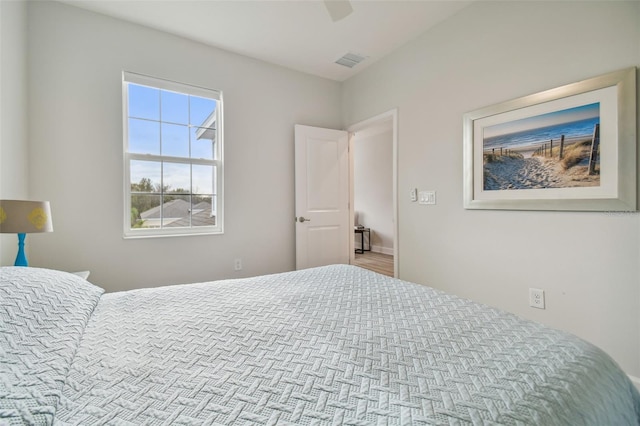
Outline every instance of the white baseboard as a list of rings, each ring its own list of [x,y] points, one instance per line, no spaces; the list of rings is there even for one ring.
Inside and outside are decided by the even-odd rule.
[[[371,251],[388,255],[392,255],[395,253],[394,252],[393,248],[384,247],[378,246],[373,245],[372,247],[371,245]]]
[[[628,376],[632,382],[636,387],[640,392],[640,378],[629,375]]]

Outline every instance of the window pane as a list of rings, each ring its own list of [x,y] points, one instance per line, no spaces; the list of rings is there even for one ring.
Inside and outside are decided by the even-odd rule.
[[[179,234],[222,232],[222,212],[218,210],[218,202],[222,207],[221,192],[217,174],[222,172],[221,156],[224,140],[217,122],[220,117],[222,105],[220,92],[132,73],[123,72],[125,88],[125,111],[124,124],[127,128],[125,135],[125,173],[129,182],[124,186],[131,212],[125,211],[125,237],[168,235],[173,234],[169,228],[177,228]]]
[[[161,163],[158,162],[133,160],[130,163],[130,176],[131,192],[159,192],[161,180]]]
[[[192,193],[197,194],[211,194],[214,192],[213,187],[214,166],[202,165],[192,165]]]
[[[216,223],[216,219],[212,212],[212,201],[215,197],[210,194],[206,195],[192,196],[192,226],[214,226]]]
[[[187,95],[162,90],[161,93],[161,116],[162,121],[187,125],[189,124],[189,110],[188,95]]]
[[[151,195],[131,194],[131,228],[155,228],[160,227],[160,195]]]
[[[206,159],[214,159],[214,151],[215,129],[207,128],[191,127],[191,158]]]
[[[189,130],[187,126],[162,123],[162,155],[168,156],[185,157],[189,157]]]
[[[158,122],[135,119],[129,119],[128,134],[129,147],[127,151],[135,153],[151,154],[160,155],[160,126]]]
[[[191,223],[190,215],[191,213],[191,197],[188,195],[165,195],[163,205],[163,227],[189,227]]]
[[[160,109],[160,90],[130,83],[128,85],[128,111],[129,117],[134,117],[150,119],[158,121],[160,117],[159,113]]]
[[[217,101],[213,99],[202,98],[195,96],[190,96],[190,124],[194,126],[215,128],[215,112]]]
[[[170,192],[174,193],[189,194],[191,185],[190,178],[190,164],[175,163],[163,162],[163,181],[164,191],[168,193]]]

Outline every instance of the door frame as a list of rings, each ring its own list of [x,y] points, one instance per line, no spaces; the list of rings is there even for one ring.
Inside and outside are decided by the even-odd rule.
[[[353,156],[354,150],[354,134],[367,128],[388,120],[392,120],[392,186],[392,204],[393,229],[394,277],[399,278],[399,237],[398,214],[398,109],[396,108],[350,125],[346,128],[349,133],[349,199],[350,231],[354,226],[354,160]],[[349,237],[350,253],[350,263],[355,262],[355,245],[353,236]]]

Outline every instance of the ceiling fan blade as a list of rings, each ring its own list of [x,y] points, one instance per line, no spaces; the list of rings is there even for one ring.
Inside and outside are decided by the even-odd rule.
[[[325,7],[326,7],[333,21],[336,22],[346,17],[352,13],[353,9],[349,0],[324,0]]]

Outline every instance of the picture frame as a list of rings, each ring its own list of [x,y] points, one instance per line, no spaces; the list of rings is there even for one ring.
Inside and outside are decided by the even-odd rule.
[[[601,211],[636,211],[637,152],[636,123],[636,68],[632,67],[483,108],[463,114],[464,208],[470,209]]]

